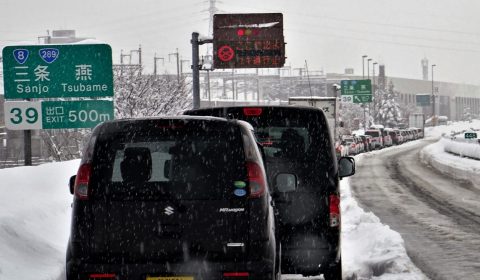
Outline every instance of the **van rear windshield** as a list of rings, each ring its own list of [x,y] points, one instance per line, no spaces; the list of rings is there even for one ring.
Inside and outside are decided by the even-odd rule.
[[[246,174],[241,132],[238,127],[210,127],[199,124],[184,126],[160,126],[153,129],[144,129],[138,126],[131,129],[101,133],[97,139],[94,160],[95,164],[92,181],[99,184],[93,187],[93,193],[122,197],[146,196],[155,199],[174,196],[179,199],[207,199],[233,196],[235,181],[246,181]]]
[[[380,135],[381,134],[377,131],[367,131],[366,130],[365,135],[369,135],[373,137],[379,137]]]

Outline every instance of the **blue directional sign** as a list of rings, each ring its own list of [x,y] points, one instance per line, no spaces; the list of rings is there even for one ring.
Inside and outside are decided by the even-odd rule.
[[[58,48],[43,48],[39,50],[39,54],[43,61],[50,64],[51,63],[55,61],[59,56],[59,52]]]
[[[13,53],[14,58],[18,63],[22,65],[23,64],[27,61],[29,55],[29,51],[26,49],[15,49]]]

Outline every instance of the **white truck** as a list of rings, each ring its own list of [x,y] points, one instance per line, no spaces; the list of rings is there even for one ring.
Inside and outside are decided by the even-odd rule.
[[[337,138],[337,133],[336,133],[338,114],[339,111],[337,99],[336,97],[308,97],[302,96],[304,97],[289,97],[289,105],[311,106],[322,109],[327,119],[331,134],[334,140],[338,139]]]

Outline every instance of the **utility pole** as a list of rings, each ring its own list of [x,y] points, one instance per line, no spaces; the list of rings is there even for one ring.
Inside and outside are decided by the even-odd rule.
[[[373,70],[373,74],[372,78],[373,82],[372,89],[373,92],[372,93],[373,111],[373,117],[375,122],[376,111],[375,98],[375,65],[379,64],[376,62],[375,61],[372,65]]]
[[[120,65],[121,63],[120,70],[120,75],[123,76],[123,68],[124,62],[123,58],[125,57],[129,57],[130,59],[130,63],[131,61],[131,54],[123,54],[123,49],[121,49],[120,60]]]
[[[190,61],[188,60],[182,60],[181,58],[180,63],[180,75],[183,76],[183,63],[188,62]]]
[[[209,4],[208,12],[209,14],[209,26],[208,35],[209,37],[213,37],[213,18],[216,13],[218,13],[219,10],[215,7],[216,1],[217,0],[208,0]],[[207,60],[209,63],[213,63],[213,58],[211,55],[212,49],[210,43],[207,47]]]
[[[131,57],[132,53],[138,53],[138,58],[139,72],[141,76],[142,72],[142,54],[141,45],[139,45],[139,49],[137,50],[131,50],[130,53],[130,64],[131,62]]]
[[[362,79],[366,78],[365,77],[364,72],[364,61],[366,57],[369,57],[367,55],[363,55],[362,58]]]
[[[176,57],[177,69],[177,79],[179,86],[180,84],[180,62],[178,48],[176,48],[176,52],[174,53],[169,53],[169,61],[170,63],[170,58],[172,55]],[[198,60],[198,56],[197,54],[197,58]]]
[[[433,71],[436,64],[432,64],[431,66],[432,78],[432,125],[435,126],[436,126],[435,111],[435,100],[434,83],[434,71]]]
[[[157,57],[155,52],[154,57],[154,76],[157,76],[157,62],[158,60],[162,60],[162,65],[164,65],[164,58],[160,57]]]

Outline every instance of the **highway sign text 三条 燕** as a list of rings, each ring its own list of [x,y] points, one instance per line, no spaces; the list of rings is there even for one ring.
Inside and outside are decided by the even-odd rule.
[[[110,46],[103,44],[84,44],[80,45],[55,45],[9,46],[2,49],[5,99],[49,98],[62,97],[68,98],[85,97],[109,97],[113,96],[112,52]]]

